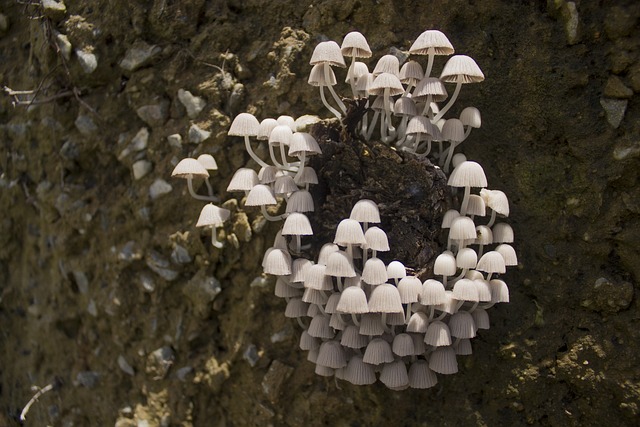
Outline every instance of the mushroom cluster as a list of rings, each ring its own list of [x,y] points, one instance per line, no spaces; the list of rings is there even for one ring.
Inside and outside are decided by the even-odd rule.
[[[366,64],[358,60],[373,56],[364,36],[356,31],[346,35],[341,46],[332,41],[322,42],[314,49],[308,83],[318,87],[323,104],[340,121],[347,115],[347,108],[333,87],[338,83],[332,67],[346,67],[350,57],[346,80],[353,98],[367,108],[356,128],[359,138],[370,140],[377,128],[379,140],[413,156],[426,157],[441,167],[455,196],[460,191],[459,208],[447,211],[442,219],[447,245],[435,260],[432,278],[420,278],[407,274],[407,268],[396,260],[385,265],[377,253],[391,251],[375,200],[362,199],[354,205],[349,217],[337,224],[334,240],[323,245],[315,262],[305,257],[313,230],[307,214],[314,211],[314,201],[308,186],[319,183],[317,175],[308,163],[310,157],[321,153],[320,145],[307,130],[310,116],[267,118],[261,121],[249,113],[240,113],[233,121],[228,135],[244,138],[246,151],[261,169],[241,168],[234,173],[226,191],[244,193],[244,207],[259,207],[266,220],[284,222],[272,246],[266,250],[261,264],[265,273],[276,276],[275,295],[287,300],[285,316],[296,320],[301,327],[300,348],[308,352],[308,359],[316,365],[315,373],[363,385],[380,381],[391,389],[428,388],[437,383],[437,374],[451,375],[458,371],[457,356],[470,355],[477,330],[490,328],[487,310],[497,303],[509,302],[509,288],[499,276],[518,263],[513,244],[513,229],[495,218],[509,216],[509,203],[503,191],[488,189],[483,167],[454,150],[481,124],[480,113],[474,106],[462,109],[459,118],[444,118],[456,100],[463,84],[479,82],[485,78],[474,60],[462,54],[449,57],[439,77],[431,77],[436,56],[452,55],[455,49],[441,31],[431,30],[422,33],[408,51],[408,55],[427,56],[425,68],[413,59],[402,64],[395,55],[382,55],[370,74]],[[200,159],[184,159],[172,174],[187,179],[191,194],[198,199],[214,202],[206,166]],[[214,231],[230,214],[211,203],[204,208],[197,225],[213,228],[213,245],[221,248]],[[192,178],[204,177],[210,194],[204,197],[193,192]],[[268,144],[269,159],[260,158],[251,148],[254,141]],[[446,85],[456,84],[449,98]]]

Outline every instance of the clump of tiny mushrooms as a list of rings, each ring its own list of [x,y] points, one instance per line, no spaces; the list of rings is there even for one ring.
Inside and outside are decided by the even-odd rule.
[[[381,141],[419,157],[427,157],[442,168],[454,193],[462,192],[460,206],[445,213],[441,227],[447,234],[447,248],[434,260],[434,277],[422,280],[407,273],[406,267],[396,260],[385,265],[377,253],[391,251],[376,202],[364,198],[354,205],[350,215],[337,225],[334,240],[323,245],[315,262],[303,256],[313,232],[307,213],[314,211],[314,202],[308,187],[319,182],[314,170],[307,165],[309,157],[322,153],[316,140],[305,130],[310,116],[256,119],[252,114],[239,113],[227,134],[243,138],[247,152],[261,169],[241,168],[234,175],[226,191],[244,193],[245,206],[259,207],[266,220],[284,222],[272,246],[265,252],[262,263],[264,272],[276,276],[275,295],[286,300],[285,317],[295,319],[303,330],[299,343],[320,376],[331,376],[360,386],[380,381],[390,389],[429,388],[437,384],[437,374],[448,375],[458,372],[457,357],[472,354],[471,340],[482,329],[489,329],[488,309],[497,303],[509,302],[509,287],[500,277],[508,267],[518,265],[512,228],[506,222],[496,222],[496,218],[509,216],[509,203],[503,191],[488,189],[483,167],[454,150],[482,123],[477,108],[465,107],[457,118],[443,118],[457,99],[462,85],[481,82],[485,76],[471,57],[453,54],[455,50],[444,34],[434,29],[422,33],[407,52],[411,59],[402,64],[395,55],[382,55],[371,72],[362,60],[373,56],[365,37],[357,31],[346,35],[340,47],[335,41],[320,42],[312,54],[309,83],[319,88],[321,101],[339,121],[348,111],[334,88],[338,81],[332,67],[348,68],[345,81],[354,99],[366,99],[367,112],[357,128],[361,138],[370,140],[377,128]],[[176,166],[173,176],[186,178],[192,195],[198,199],[214,202],[206,168],[199,160],[185,159]],[[204,207],[197,225],[213,228],[213,245],[221,249],[215,231],[230,214],[210,203]],[[260,158],[252,149],[252,140],[268,143],[269,160]],[[204,178],[210,193],[206,196],[196,194],[191,183],[193,178]],[[450,56],[438,78],[432,72],[438,56]],[[447,84],[456,85],[449,97]],[[426,55],[425,69],[418,60]],[[332,97],[329,103],[325,88]]]

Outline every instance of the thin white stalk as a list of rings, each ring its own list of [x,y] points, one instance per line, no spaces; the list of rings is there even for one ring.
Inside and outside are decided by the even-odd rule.
[[[187,180],[188,189],[190,194],[194,199],[212,202],[218,202],[219,200],[217,197],[213,196],[208,196],[200,195],[196,193],[193,187],[193,182],[191,177],[188,177]]]
[[[343,113],[346,114],[346,107],[333,88],[329,83],[331,81],[330,78],[330,66],[328,63],[324,63],[323,68],[324,66],[324,71],[325,83],[327,83],[327,86],[338,106]]]
[[[320,90],[321,99],[324,105],[334,116],[340,120],[341,120],[341,113],[339,112],[331,106],[329,105],[325,97],[324,90],[323,90],[325,86],[321,85],[319,86]]]
[[[462,81],[458,81],[456,85],[456,87],[452,96],[448,102],[432,120],[434,123],[441,119],[444,115],[453,105],[459,94],[462,85]]]
[[[245,135],[244,137],[246,150],[253,160],[257,163],[262,167],[268,167],[269,165],[257,156],[253,151],[250,144],[249,137]]]

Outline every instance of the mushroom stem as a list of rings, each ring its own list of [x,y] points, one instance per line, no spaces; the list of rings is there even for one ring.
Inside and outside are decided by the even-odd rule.
[[[285,148],[284,144],[280,144],[280,152],[282,159],[283,164],[286,168],[290,168],[291,166],[292,165],[288,162],[287,157],[285,152]]]
[[[428,61],[426,69],[424,76],[426,78],[430,77],[434,61],[435,53],[434,54],[435,49],[431,46],[428,50]]]
[[[346,114],[346,107],[342,101],[338,96],[332,86],[327,83],[331,82],[330,75],[330,66],[326,61],[323,66],[324,68],[324,73],[325,81],[328,85],[327,86],[338,106],[343,113]]]
[[[428,93],[424,108],[421,115],[424,116],[428,116],[429,111],[430,113],[432,95]],[[435,121],[431,119],[432,123],[435,123]]]
[[[341,292],[343,291],[343,288],[342,277],[338,276],[335,278],[337,279],[337,283],[338,291]]]
[[[353,322],[355,326],[360,326],[360,323],[357,318],[356,314],[352,313],[351,316]]]
[[[270,157],[274,165],[275,166],[279,169],[284,169],[284,165],[279,162],[278,161],[275,154],[274,148],[274,144],[270,143],[269,144],[269,149]]]
[[[459,94],[462,85],[462,81],[459,80],[456,85],[456,87],[452,96],[448,102],[432,120],[434,123],[441,119],[444,115],[453,105]]]
[[[352,57],[351,63],[349,67],[347,77],[352,91],[353,97],[354,99],[358,97],[356,95],[357,93],[353,74],[355,61],[355,55],[352,55],[351,59]]]
[[[325,97],[324,90],[324,86],[320,84],[320,91],[321,99],[325,107],[339,120],[341,120],[341,115],[338,111],[328,104],[328,103]]]
[[[294,177],[294,181],[297,182],[301,179],[302,173],[303,173],[306,161],[306,152],[302,151],[300,158],[299,166],[295,176]]]
[[[307,330],[308,328],[304,323],[300,317],[296,317],[296,319],[298,323],[303,330]]]
[[[407,303],[405,320],[405,324],[408,324],[410,317],[411,317],[412,307],[411,308],[412,304],[411,303]]]
[[[376,121],[377,121],[380,114],[380,113],[377,109],[374,113],[368,132],[365,136],[365,138],[368,142],[370,140],[372,135],[375,128]]]
[[[471,313],[478,307],[479,303],[480,302],[474,302],[473,306],[467,311],[470,313]]]
[[[494,225],[496,217],[496,211],[492,209],[492,211],[489,223],[487,223],[487,227],[492,227]]]
[[[268,167],[269,165],[258,157],[253,151],[250,144],[249,138],[246,134],[244,137],[246,150],[253,160],[257,163],[262,167]]]
[[[212,245],[217,248],[220,249],[223,247],[223,243],[217,240],[217,228],[213,226],[211,226],[212,238]]]
[[[447,155],[446,160],[444,166],[444,172],[447,173],[449,172],[449,168],[453,155],[455,148],[461,143],[457,143],[451,140],[451,144],[447,151]]]
[[[268,213],[265,205],[261,205],[261,212],[262,214],[265,218],[266,219],[270,221],[278,221],[283,219],[284,215],[285,214],[281,215],[273,216]]]
[[[193,187],[193,184],[192,177],[189,176],[187,179],[187,183],[189,192],[192,197],[197,200],[200,200],[212,202],[218,202],[219,200],[217,197],[213,196],[208,196],[198,195],[195,191]]]
[[[470,195],[470,188],[469,186],[465,186],[464,195],[462,203],[460,210],[460,215],[462,216],[466,216]]]
[[[427,146],[425,152],[420,154],[416,153],[419,157],[427,157],[431,150],[431,138],[429,137],[426,142],[427,142]]]
[[[390,133],[394,133],[395,135],[396,130],[392,123],[391,113],[390,110],[389,106],[390,102],[390,88],[386,87],[384,90],[384,103],[386,118],[389,130]]]

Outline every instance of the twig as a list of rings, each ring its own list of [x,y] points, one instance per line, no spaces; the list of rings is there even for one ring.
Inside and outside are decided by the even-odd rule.
[[[36,386],[37,391],[35,395],[31,398],[22,411],[19,418],[22,423],[26,420],[26,415],[31,407],[38,399],[41,396],[54,388],[54,382],[40,389]]]

